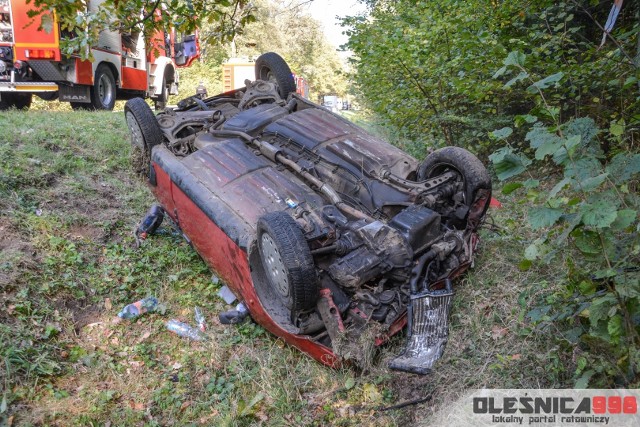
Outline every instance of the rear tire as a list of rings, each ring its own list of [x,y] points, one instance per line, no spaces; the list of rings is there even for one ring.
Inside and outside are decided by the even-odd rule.
[[[158,97],[154,99],[154,107],[156,111],[163,110],[166,106],[168,101],[169,95],[169,87],[167,83],[166,75],[164,75],[162,83],[162,93]]]
[[[296,91],[296,84],[289,66],[281,56],[274,52],[269,52],[259,56],[255,63],[255,75],[257,80],[264,80],[276,84],[278,93],[282,99],[286,99],[289,94]]]
[[[30,93],[15,93],[14,96],[14,102],[16,109],[23,110],[27,110],[30,108],[32,101],[33,95]]]
[[[7,110],[13,108],[21,110],[27,110],[30,108],[32,101],[32,93],[21,93],[5,92],[0,95],[1,96],[0,105],[0,110]]]
[[[491,199],[492,183],[489,175],[485,167],[477,157],[463,148],[450,146],[437,150],[429,155],[417,169],[417,177],[419,181],[435,177],[451,170],[457,172],[464,181],[464,204],[470,208],[467,218],[467,227],[476,230],[487,210]]]
[[[316,305],[319,293],[314,261],[301,229],[293,218],[285,212],[272,212],[261,217],[258,222],[257,229],[258,250],[270,288],[293,313],[314,308]]]
[[[149,171],[152,148],[163,141],[163,134],[155,116],[148,104],[141,98],[134,98],[126,102],[124,109],[125,117],[131,135],[132,153],[132,165],[135,172],[143,175],[148,176]]]
[[[84,103],[72,102],[71,107],[75,110],[103,110],[112,111],[115,105],[117,92],[116,83],[113,73],[109,67],[103,63],[97,67],[94,79],[94,83],[90,90],[90,103]]]

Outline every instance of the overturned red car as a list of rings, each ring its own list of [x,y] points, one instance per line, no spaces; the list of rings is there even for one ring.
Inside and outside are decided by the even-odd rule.
[[[258,324],[326,365],[337,366],[347,360],[366,367],[376,347],[409,324],[406,350],[390,363],[391,368],[425,374],[441,355],[448,336],[448,318],[453,291],[450,281],[470,267],[477,241],[477,232],[491,199],[491,180],[481,161],[463,148],[449,147],[434,151],[421,162],[330,111],[297,95],[292,73],[284,60],[275,53],[266,53],[256,60],[256,81],[246,81],[245,88],[206,98],[193,96],[155,115],[142,99],[132,99],[126,103],[125,115],[136,151],[150,187],[165,212],[177,224],[204,260],[221,276]]]

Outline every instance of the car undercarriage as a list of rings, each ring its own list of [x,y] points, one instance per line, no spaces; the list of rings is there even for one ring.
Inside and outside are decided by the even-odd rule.
[[[244,302],[256,322],[327,365],[336,366],[347,360],[366,368],[376,348],[409,323],[405,353],[390,362],[391,368],[426,374],[444,350],[453,290],[451,280],[471,266],[479,228],[491,199],[491,181],[482,163],[468,151],[454,146],[436,150],[421,162],[341,117],[297,95],[286,62],[272,52],[256,60],[256,81],[246,81],[246,87],[208,98],[190,97],[156,115],[139,99],[130,100],[124,111],[138,158],[137,169],[143,172],[160,204],[211,267],[220,273],[239,300]]]

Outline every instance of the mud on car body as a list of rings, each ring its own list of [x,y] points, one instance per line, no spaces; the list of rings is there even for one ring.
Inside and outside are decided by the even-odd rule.
[[[156,198],[205,260],[223,278],[257,323],[328,366],[337,366],[347,359],[363,366],[370,362],[374,349],[409,323],[407,349],[390,364],[392,368],[425,374],[440,356],[447,338],[447,319],[453,293],[450,281],[470,266],[477,241],[477,231],[491,198],[491,181],[482,163],[470,153],[454,146],[435,151],[421,162],[388,143],[370,135],[347,120],[297,95],[289,66],[276,53],[263,54],[256,62],[256,81],[246,81],[246,87],[204,99],[193,96],[155,116],[142,99],[129,100],[124,111],[142,170]]]

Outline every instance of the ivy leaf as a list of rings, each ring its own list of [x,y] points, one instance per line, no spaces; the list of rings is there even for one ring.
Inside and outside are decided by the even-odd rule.
[[[514,66],[518,65],[523,67],[526,59],[526,55],[518,51],[513,51],[509,53],[507,57],[504,61],[504,65],[507,66]]]
[[[494,131],[489,134],[494,138],[499,139],[505,139],[507,138],[513,133],[513,129],[510,127],[504,127],[502,128]]]
[[[518,267],[520,271],[526,271],[530,269],[533,263],[532,262],[532,261],[527,259],[523,259],[519,264]]]
[[[594,282],[590,281],[583,281],[578,285],[580,292],[584,295],[590,295],[596,292],[596,286]]]
[[[548,138],[543,142],[539,145],[535,153],[535,157],[537,160],[541,160],[548,155],[552,155],[558,151],[559,149],[563,148],[563,143],[564,141],[560,138],[557,137],[553,138]]]
[[[51,34],[53,30],[53,24],[54,26],[52,15],[48,13],[41,15],[41,21],[40,28],[42,28],[47,34]]]
[[[503,88],[509,88],[514,85],[514,84],[527,78],[529,75],[526,71],[522,71],[515,77],[511,79],[504,84]]]
[[[610,225],[613,229],[621,231],[625,229],[631,225],[636,219],[638,212],[631,209],[619,210],[615,221]]]
[[[525,259],[531,261],[535,260],[539,257],[540,253],[539,248],[536,244],[537,243],[533,243],[527,247],[525,251]]]
[[[542,228],[549,227],[553,225],[559,220],[563,213],[562,210],[556,208],[540,207],[534,207],[529,210],[528,220],[529,219],[530,226],[535,230]]]
[[[587,254],[598,254],[602,252],[602,248],[599,236],[597,232],[590,230],[585,230],[581,228],[575,230],[570,234],[574,238],[574,242],[576,246],[582,253]]]
[[[552,189],[549,194],[549,197],[554,197],[572,182],[572,180],[568,178],[564,178],[555,185]]]
[[[537,93],[538,89],[543,90],[559,82],[563,78],[564,74],[563,72],[558,72],[534,83],[527,89],[528,92],[533,93]]]
[[[521,173],[526,170],[526,167],[530,165],[531,161],[525,155],[516,155],[510,147],[503,147],[488,157],[492,162],[494,166],[494,169],[499,180],[505,180]]]
[[[595,374],[595,370],[589,370],[584,372],[581,376],[576,382],[574,386],[575,389],[585,389],[588,387],[590,378]]]
[[[610,129],[609,127],[609,132],[614,136],[618,137],[622,135],[624,133],[625,129],[624,121],[622,120],[621,120],[617,122],[611,122]]]
[[[599,175],[585,180],[580,183],[580,188],[586,192],[591,191],[596,189],[605,181],[609,174],[608,173],[604,173]]]
[[[580,135],[583,144],[587,144],[591,142],[597,134],[598,129],[593,119],[589,117],[582,117],[570,121],[562,126],[565,135]]]
[[[508,183],[503,186],[502,190],[502,194],[508,195],[509,194],[518,189],[523,187],[523,184],[520,182],[514,182],[512,183]]]
[[[623,334],[623,330],[622,317],[618,313],[609,319],[607,326],[607,330],[611,338],[611,341],[615,344],[619,343],[620,338]]]
[[[492,77],[494,79],[496,79],[504,75],[507,70],[507,66],[504,66],[502,67],[496,71]]]
[[[636,274],[637,275],[629,274],[619,274],[615,276],[615,288],[619,295],[626,298],[640,298],[640,277]]]
[[[606,168],[607,171],[615,182],[619,184],[629,180],[634,175],[640,173],[640,153],[629,157],[628,153],[619,153],[610,161]]]
[[[599,321],[606,318],[610,309],[618,302],[612,294],[609,294],[604,296],[594,299],[591,303],[589,307],[589,319],[592,327],[596,327]]]
[[[617,211],[615,207],[603,200],[599,200],[593,203],[587,203],[583,206],[582,211],[583,214],[582,219],[583,223],[588,226],[592,226],[598,228],[605,228],[610,226],[617,218]]]

